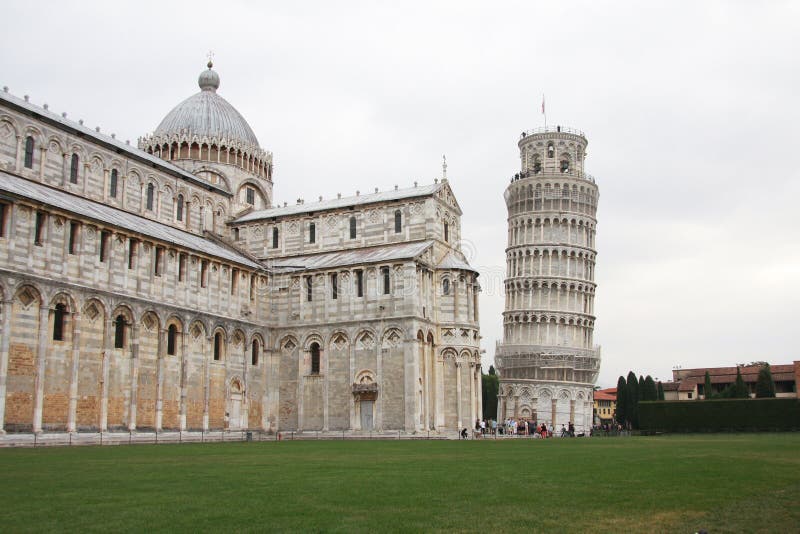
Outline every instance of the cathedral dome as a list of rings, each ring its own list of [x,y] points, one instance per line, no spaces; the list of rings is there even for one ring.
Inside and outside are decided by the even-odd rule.
[[[161,137],[168,137],[173,135],[205,137],[227,142],[237,142],[254,147],[259,147],[258,140],[243,116],[227,101],[216,93],[220,83],[219,75],[212,68],[213,64],[209,61],[207,70],[199,74],[198,83],[201,91],[186,99],[169,112],[156,129],[153,135]]]

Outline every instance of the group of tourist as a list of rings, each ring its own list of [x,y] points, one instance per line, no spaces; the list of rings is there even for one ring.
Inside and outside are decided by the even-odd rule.
[[[553,429],[547,427],[546,423],[537,424],[535,421],[529,421],[524,418],[516,419],[508,418],[500,423],[492,419],[486,420],[476,419],[473,431],[473,437],[477,438],[486,436],[487,434],[493,436],[501,435],[508,436],[529,436],[535,438],[553,438]],[[575,427],[573,423],[569,421],[568,426],[563,424],[561,430],[557,435],[561,437],[575,437]],[[468,429],[464,428],[460,434],[461,439],[468,439]]]

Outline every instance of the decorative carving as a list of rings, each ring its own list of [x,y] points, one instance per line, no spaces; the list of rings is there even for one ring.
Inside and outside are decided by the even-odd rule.
[[[157,324],[156,320],[155,319],[152,314],[146,314],[143,319],[142,322],[143,326],[149,331],[153,331]]]
[[[282,349],[288,352],[289,352],[293,351],[296,347],[296,345],[293,341],[292,339],[288,339],[284,344]]]
[[[357,344],[357,348],[364,349],[370,349],[374,347],[374,336],[368,332],[364,332],[358,339]]]
[[[348,344],[347,338],[343,334],[339,333],[334,336],[332,343],[332,348],[337,351],[345,350]]]
[[[196,339],[200,337],[202,335],[203,331],[201,327],[197,324],[195,324],[192,328],[190,332],[193,338]]]
[[[100,313],[99,309],[93,301],[86,306],[84,310],[84,314],[92,321],[96,319]]]
[[[27,308],[36,300],[36,296],[32,293],[30,289],[26,288],[18,295],[18,300],[22,303],[23,307]]]

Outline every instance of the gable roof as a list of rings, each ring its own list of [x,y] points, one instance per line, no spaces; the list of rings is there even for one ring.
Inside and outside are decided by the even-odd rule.
[[[136,234],[144,234],[156,240],[194,250],[256,269],[262,269],[261,265],[235,250],[210,239],[101,203],[13,175],[0,170],[0,191],[38,202],[68,212],[74,213],[109,226],[121,228]]]
[[[274,259],[264,260],[265,265],[275,271],[293,272],[298,271],[336,268],[359,264],[384,262],[416,258],[434,244],[433,240],[353,249],[300,256],[294,256]]]
[[[420,197],[432,196],[442,188],[445,183],[437,183],[428,185],[360,195],[285,206],[252,211],[241,216],[234,220],[232,224],[244,223],[258,220],[330,210],[360,206],[389,201]]]

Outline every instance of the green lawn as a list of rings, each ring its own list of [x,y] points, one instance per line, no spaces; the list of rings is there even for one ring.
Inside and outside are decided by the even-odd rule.
[[[800,526],[800,434],[727,435],[494,441],[346,441],[155,445],[0,450],[0,529],[4,532],[37,531],[263,531],[448,531],[693,532],[704,527],[710,532],[796,532]]]

